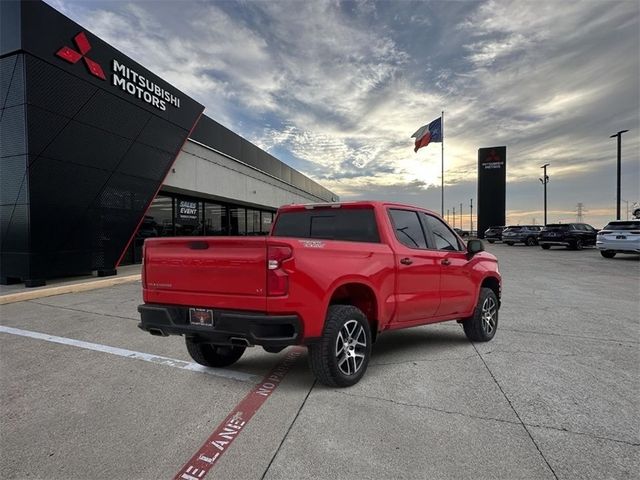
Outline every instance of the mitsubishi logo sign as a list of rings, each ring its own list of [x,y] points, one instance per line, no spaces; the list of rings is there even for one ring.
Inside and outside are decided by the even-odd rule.
[[[98,63],[88,58],[86,54],[91,50],[91,46],[84,32],[79,32],[74,38],[74,42],[79,51],[79,52],[68,46],[64,46],[56,52],[57,56],[72,64],[77,63],[80,59],[84,59],[84,63],[91,74],[103,80],[107,80],[102,68]]]
[[[172,106],[178,109],[181,107],[181,99],[164,88],[146,74],[141,74],[126,64],[121,60],[114,58],[110,61],[111,67],[111,75],[110,84],[156,108],[165,112],[168,106]],[[80,32],[73,39],[78,50],[65,45],[56,52],[56,56],[74,65],[82,59],[91,74],[103,80],[108,80],[100,64],[86,56],[92,48],[84,32]]]

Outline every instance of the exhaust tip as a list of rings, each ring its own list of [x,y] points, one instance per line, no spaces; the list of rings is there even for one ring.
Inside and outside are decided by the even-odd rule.
[[[231,344],[234,345],[240,346],[251,347],[252,346],[246,338],[238,337],[231,337],[230,340]]]
[[[163,330],[155,328],[151,328],[148,330],[151,335],[164,337],[169,336]]]

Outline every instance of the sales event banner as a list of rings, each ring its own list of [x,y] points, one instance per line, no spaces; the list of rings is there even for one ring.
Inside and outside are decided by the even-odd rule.
[[[183,199],[179,199],[177,203],[176,216],[176,222],[185,225],[195,225],[199,223],[200,216],[199,213],[199,202],[192,200]]]
[[[506,221],[506,146],[480,148],[478,152],[478,185],[477,216],[478,234],[479,238],[484,238],[484,231],[491,226],[504,226]]]

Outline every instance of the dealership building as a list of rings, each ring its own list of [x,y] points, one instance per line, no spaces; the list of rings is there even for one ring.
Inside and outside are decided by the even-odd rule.
[[[189,235],[263,235],[268,232],[276,209],[283,204],[337,201],[339,197],[202,113],[205,107],[41,1],[4,1],[0,2],[0,283],[25,282],[25,286],[39,286],[50,278],[96,272],[100,275],[115,274],[117,266],[140,262],[143,239],[151,237]]]

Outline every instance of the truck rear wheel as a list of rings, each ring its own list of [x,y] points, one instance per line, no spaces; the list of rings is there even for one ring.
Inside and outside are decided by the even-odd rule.
[[[199,364],[209,367],[225,367],[231,365],[240,359],[247,347],[239,346],[213,345],[213,344],[199,342],[192,338],[186,337],[186,343],[187,349],[192,359]]]
[[[498,325],[498,303],[497,298],[493,290],[489,288],[481,288],[477,305],[475,310],[473,316],[462,322],[465,334],[470,341],[477,342],[483,342],[491,340],[494,336]]]
[[[331,305],[328,311],[325,323],[324,332],[319,342],[309,345],[309,360],[311,369],[319,382],[332,387],[347,387],[356,384],[362,377],[366,370],[370,359],[372,339],[368,320],[361,310],[353,306],[347,305]]]

